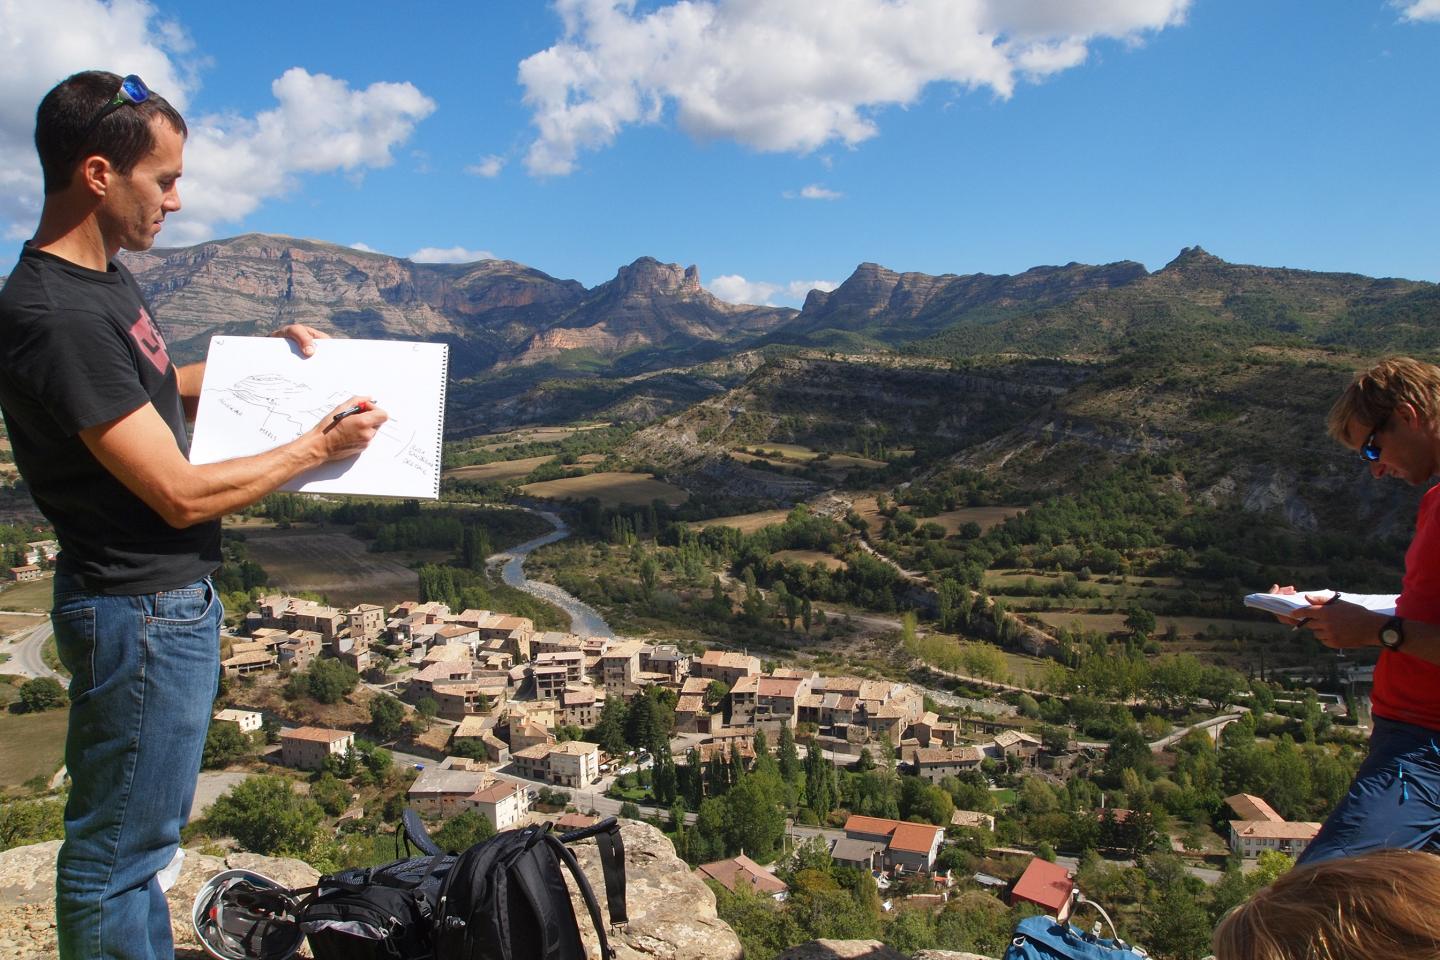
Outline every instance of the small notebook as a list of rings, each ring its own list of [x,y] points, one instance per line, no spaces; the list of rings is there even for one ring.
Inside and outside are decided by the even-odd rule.
[[[328,463],[295,478],[279,489],[290,491],[438,499],[449,346],[435,343],[346,339],[317,339],[313,356],[303,357],[291,341],[284,338],[216,336],[211,341],[190,451],[191,463],[201,464],[257,454],[301,436],[353,396],[374,398],[389,417],[367,449],[354,458]]]
[[[1291,616],[1295,611],[1311,606],[1306,596],[1314,596],[1328,600],[1334,596],[1335,591],[1328,589],[1298,590],[1292,594],[1255,593],[1247,595],[1244,600],[1246,606],[1282,616]],[[1343,593],[1339,599],[1363,606],[1374,612],[1394,615],[1398,595],[1378,595]]]

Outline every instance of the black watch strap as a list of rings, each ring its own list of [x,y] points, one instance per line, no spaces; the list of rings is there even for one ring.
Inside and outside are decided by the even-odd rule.
[[[1397,616],[1389,618],[1379,631],[1379,637],[1381,645],[1390,650],[1398,650],[1404,642],[1403,619]]]

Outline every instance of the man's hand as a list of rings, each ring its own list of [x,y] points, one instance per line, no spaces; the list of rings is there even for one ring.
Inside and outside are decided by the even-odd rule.
[[[1340,599],[1332,601],[1324,595],[1307,595],[1305,599],[1312,605],[1296,611],[1296,615],[1324,645],[1337,649],[1379,645],[1379,630],[1390,617],[1369,610],[1363,606]]]
[[[269,336],[286,338],[292,341],[300,351],[302,355],[308,357],[314,354],[314,340],[331,338],[329,334],[304,324],[289,324],[272,332]]]
[[[383,423],[388,419],[388,415],[376,406],[372,398],[355,396],[326,414],[311,432],[320,436],[324,445],[327,461],[340,460],[359,454],[369,445]],[[360,406],[361,412],[349,413],[337,420],[336,416]]]
[[[1267,592],[1271,594],[1288,595],[1294,595],[1296,591],[1293,585],[1281,586],[1277,584],[1273,584]],[[1292,626],[1299,626],[1304,622],[1301,615],[1289,616],[1275,614],[1277,620]]]

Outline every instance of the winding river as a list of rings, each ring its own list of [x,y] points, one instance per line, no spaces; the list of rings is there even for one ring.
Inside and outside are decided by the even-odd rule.
[[[603,617],[594,609],[552,583],[526,579],[523,566],[530,553],[542,546],[557,542],[569,536],[571,532],[561,517],[551,512],[522,508],[545,519],[556,529],[550,533],[488,558],[489,564],[502,564],[502,578],[504,583],[551,603],[565,611],[571,618],[570,632],[583,637],[613,638],[615,635]]]

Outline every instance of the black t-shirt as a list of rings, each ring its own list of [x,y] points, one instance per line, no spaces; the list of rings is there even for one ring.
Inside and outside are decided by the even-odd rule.
[[[112,594],[138,594],[178,588],[210,573],[220,563],[218,520],[179,529],[173,528],[99,463],[78,436],[80,430],[116,419],[152,402],[172,432],[182,454],[188,455],[188,441],[175,368],[136,282],[124,267],[112,261],[107,271],[96,272],[27,246],[0,294],[0,401],[18,468],[38,506],[54,526],[61,546],[59,570],[82,576],[90,590]]]

